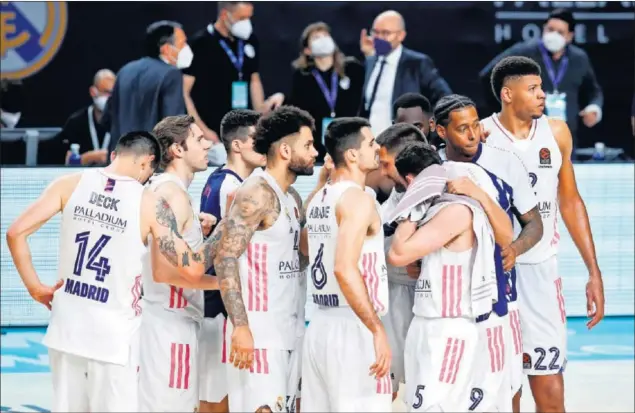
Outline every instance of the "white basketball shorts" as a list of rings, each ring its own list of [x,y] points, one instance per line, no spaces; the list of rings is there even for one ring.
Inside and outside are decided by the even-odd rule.
[[[509,315],[499,317],[496,313],[490,312],[488,320],[476,323],[479,336],[478,355],[475,368],[476,380],[470,396],[470,403],[469,410],[479,412],[512,412],[511,375],[511,364],[508,356],[510,344],[508,340],[509,334]]]
[[[199,396],[202,401],[213,403],[219,403],[227,396],[226,349],[226,343],[225,338],[227,325],[227,321],[223,314],[219,314],[214,318],[204,318],[199,335]]]
[[[338,308],[319,308],[315,310],[305,335],[302,365],[302,399],[301,410],[307,412],[392,412],[392,387],[389,375],[379,379],[369,376],[369,369],[376,359],[372,334],[362,323],[349,307]]]
[[[126,365],[120,365],[98,361],[55,350],[49,348],[49,362],[51,370],[53,383],[53,399],[52,412],[132,412],[138,410],[139,352],[139,336],[137,332],[131,342],[129,360]]]
[[[518,306],[522,330],[523,348],[523,365],[524,373],[530,375],[549,375],[563,373],[567,362],[567,324],[562,279],[558,274],[557,256],[553,256],[540,264],[516,264],[518,292]]]
[[[389,293],[389,311],[382,319],[389,341],[392,353],[391,375],[393,391],[398,391],[400,382],[405,382],[404,357],[405,342],[409,327],[414,316],[413,312],[414,300],[414,285],[408,285],[391,282],[390,279],[388,283]]]
[[[287,386],[287,411],[292,413],[296,411],[296,400],[301,398],[301,383],[302,361],[304,334],[303,334],[297,338],[294,350],[291,352]]]
[[[476,322],[466,318],[427,319],[415,316],[407,335],[405,349],[406,394],[405,401],[411,412],[454,412],[467,411],[471,405],[470,401],[475,379],[475,363],[477,355],[478,337]]]
[[[254,361],[251,369],[239,369],[229,362],[231,347],[232,324],[228,321],[226,331],[226,356],[227,362],[226,366],[229,412],[254,412],[258,409],[266,406],[274,412],[282,412],[287,410],[289,378],[292,351],[275,349],[254,349]]]
[[[521,389],[523,381],[523,361],[522,332],[518,307],[518,302],[508,302],[508,322],[506,345],[510,370],[510,377],[512,396],[516,394]]]
[[[193,412],[199,406],[197,360],[199,323],[193,319],[172,313],[161,308],[155,308],[150,305],[145,305],[141,328],[141,359],[139,389],[139,412]]]

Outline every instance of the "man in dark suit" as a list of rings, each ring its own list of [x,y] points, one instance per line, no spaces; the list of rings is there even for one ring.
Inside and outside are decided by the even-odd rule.
[[[183,83],[180,69],[188,67],[191,63],[193,55],[187,43],[186,35],[179,23],[167,21],[160,21],[147,26],[145,44],[147,56],[128,63],[117,73],[117,79],[107,106],[103,121],[109,128],[111,136],[110,151],[114,149],[119,136],[131,131],[140,130],[151,131],[157,122],[167,116],[181,115],[186,113],[183,95]]]
[[[387,11],[380,14],[374,21],[370,36],[368,36],[365,29],[361,32],[360,47],[366,57],[365,64],[365,79],[362,103],[361,114],[369,118],[375,137],[392,124],[392,104],[396,98],[408,92],[419,93],[429,98],[432,105],[443,96],[452,93],[448,83],[442,78],[430,57],[422,53],[403,47],[402,44],[406,36],[405,23],[403,18],[397,11]]]
[[[479,73],[489,108],[495,110],[500,107],[496,97],[492,92],[490,84],[490,76],[495,65],[504,58],[510,56],[525,56],[534,60],[541,65],[542,90],[547,94],[546,105],[547,116],[559,118],[567,122],[574,139],[574,147],[577,146],[577,133],[580,119],[589,128],[594,126],[602,119],[603,93],[596,79],[589,57],[585,51],[572,43],[574,34],[575,22],[573,14],[568,10],[556,9],[549,14],[543,26],[543,34],[541,39],[517,43],[497,56]]]

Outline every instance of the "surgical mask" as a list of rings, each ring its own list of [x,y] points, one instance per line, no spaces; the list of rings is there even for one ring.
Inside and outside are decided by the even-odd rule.
[[[251,36],[253,29],[251,22],[248,18],[247,20],[241,20],[232,24],[230,31],[232,35],[238,38],[243,40],[247,40]]]
[[[313,56],[319,57],[328,56],[332,55],[335,50],[335,44],[331,36],[322,36],[315,39],[311,42],[311,52]]]
[[[385,56],[389,54],[392,50],[392,45],[388,41],[375,37],[373,40],[374,44],[375,52],[377,56]]]
[[[179,51],[177,56],[176,67],[180,69],[184,69],[189,68],[193,60],[194,55],[189,45],[186,44],[183,48]]]
[[[564,36],[557,32],[553,31],[544,33],[542,37],[542,41],[546,49],[552,53],[560,52],[566,45],[566,40]]]
[[[96,108],[97,109],[102,112],[104,111],[107,102],[109,97],[105,96],[101,95],[103,96],[98,96],[93,98],[93,103]]]

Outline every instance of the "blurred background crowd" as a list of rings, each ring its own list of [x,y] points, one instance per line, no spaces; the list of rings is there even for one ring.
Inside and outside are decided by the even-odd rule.
[[[316,147],[323,158],[322,131],[333,117],[361,115],[368,118],[376,135],[394,122],[397,114],[418,125],[432,142],[436,139],[428,123],[435,103],[447,93],[465,94],[477,101],[482,118],[500,108],[489,86],[490,71],[500,58],[510,55],[528,56],[540,63],[548,115],[565,119],[573,134],[577,160],[603,161],[632,159],[635,133],[634,52],[634,2],[231,2],[139,2],[135,3],[49,2],[2,2],[2,19],[1,164],[25,164],[29,145],[27,137],[37,131],[37,165],[104,165],[119,136],[132,130],[150,130],[164,116],[190,113],[212,143],[210,164],[221,165],[226,155],[218,137],[220,120],[231,108],[252,108],[264,113],[284,103],[306,109],[316,119]]]

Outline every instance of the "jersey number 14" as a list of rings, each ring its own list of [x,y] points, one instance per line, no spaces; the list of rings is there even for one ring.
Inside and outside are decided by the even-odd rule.
[[[79,244],[77,254],[74,265],[73,273],[78,276],[82,276],[82,271],[84,267],[84,263],[86,260],[86,269],[96,272],[96,281],[100,282],[104,282],[105,278],[110,272],[111,268],[109,264],[109,259],[99,255],[111,239],[111,236],[105,235],[101,235],[97,241],[93,245],[89,252],[88,249],[90,231],[86,231],[77,234],[75,238],[75,243]]]

